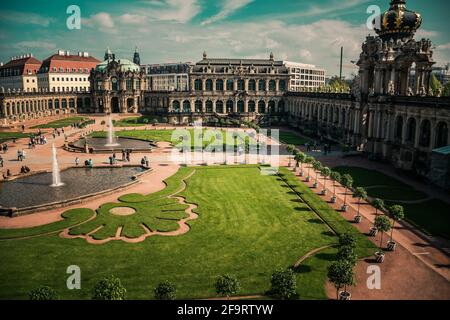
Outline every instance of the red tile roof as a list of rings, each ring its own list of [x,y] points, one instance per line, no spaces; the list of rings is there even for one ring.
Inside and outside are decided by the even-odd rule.
[[[78,69],[82,68],[84,73],[87,68],[88,72],[98,64],[101,62],[94,57],[90,56],[89,57],[85,57],[77,55],[64,55],[54,54],[48,58],[43,61],[41,68],[39,72],[43,73],[50,72],[61,72],[58,70],[62,67],[65,73],[68,68],[69,70],[76,69],[78,73]],[[56,71],[53,69],[56,68]]]
[[[42,63],[42,62],[33,57],[26,57],[20,59],[12,60],[0,67],[0,76],[6,77],[4,76],[25,75],[30,72],[34,74],[38,71]],[[8,68],[10,70],[8,74],[7,72]]]

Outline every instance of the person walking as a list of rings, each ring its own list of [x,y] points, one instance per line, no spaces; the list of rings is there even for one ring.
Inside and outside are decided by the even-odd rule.
[[[75,165],[78,166],[79,166],[80,160],[77,156],[75,159]]]

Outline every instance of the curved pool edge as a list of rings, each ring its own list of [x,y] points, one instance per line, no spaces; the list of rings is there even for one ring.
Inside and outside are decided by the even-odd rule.
[[[72,205],[79,204],[88,199],[91,200],[97,199],[103,196],[109,195],[117,191],[126,189],[140,182],[139,178],[153,171],[152,167],[148,167],[137,165],[116,165],[112,166],[94,166],[93,169],[100,168],[134,167],[138,168],[139,167],[145,170],[134,175],[135,179],[125,184],[112,188],[93,193],[91,193],[77,197],[61,201],[47,203],[39,205],[20,208],[10,207],[0,207],[0,216],[4,216],[15,217],[43,211],[67,207]],[[29,174],[28,176],[40,173],[47,173],[52,171],[43,170]],[[79,166],[72,166],[64,169],[65,170],[75,168],[83,168]],[[24,175],[20,176],[17,176],[7,181],[11,181],[24,176]]]

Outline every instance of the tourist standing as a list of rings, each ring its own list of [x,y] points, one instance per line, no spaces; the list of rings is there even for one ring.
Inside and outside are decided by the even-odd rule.
[[[78,166],[79,166],[80,160],[77,156],[75,159],[75,165]]]
[[[4,165],[4,161],[2,156],[0,154],[0,167],[3,167]]]

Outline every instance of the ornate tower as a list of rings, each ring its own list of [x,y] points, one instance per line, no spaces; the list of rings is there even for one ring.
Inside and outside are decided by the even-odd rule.
[[[358,61],[361,92],[363,96],[372,95],[428,95],[431,68],[434,63],[432,59],[431,41],[424,39],[417,41],[413,40],[415,33],[422,23],[421,14],[406,9],[406,0],[391,0],[389,9],[373,21],[374,29],[378,36],[368,36],[362,46],[362,52]],[[411,67],[415,67],[416,80],[414,86],[409,82]]]
[[[113,58],[113,54],[110,49],[109,46],[105,52],[104,58],[105,62],[107,60],[112,60]]]
[[[136,65],[140,66],[140,57],[139,53],[137,49],[137,48],[136,46],[134,55],[133,59],[133,63],[138,64]]]

